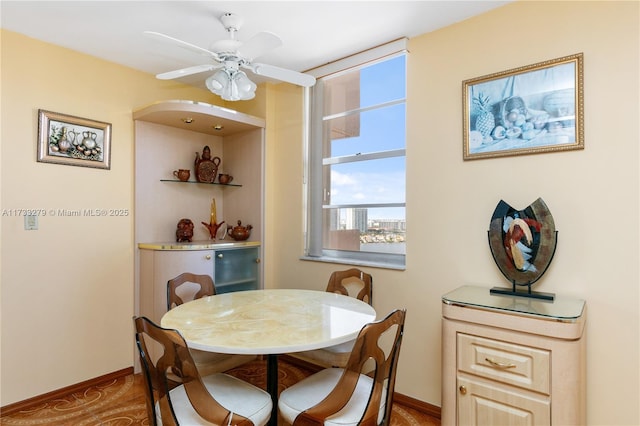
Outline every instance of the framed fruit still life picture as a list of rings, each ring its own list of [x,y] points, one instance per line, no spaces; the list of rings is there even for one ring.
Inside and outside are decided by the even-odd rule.
[[[584,108],[583,71],[583,53],[572,55],[463,81],[463,159],[468,160],[569,150],[584,149],[583,112]]]

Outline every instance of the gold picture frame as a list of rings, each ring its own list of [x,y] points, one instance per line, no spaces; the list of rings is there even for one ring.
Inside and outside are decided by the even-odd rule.
[[[563,57],[463,81],[463,159],[467,160],[584,149],[584,119],[583,52]]]
[[[95,168],[110,169],[111,139],[111,123],[98,121],[39,109],[38,114],[38,138],[37,161],[41,162]]]

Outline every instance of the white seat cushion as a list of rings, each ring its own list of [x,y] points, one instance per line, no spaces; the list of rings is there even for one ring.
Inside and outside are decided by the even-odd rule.
[[[306,378],[286,389],[280,394],[278,407],[281,415],[290,425],[300,413],[317,404],[325,398],[334,388],[343,372],[343,368],[328,368]],[[339,412],[325,421],[325,426],[336,426],[357,425],[362,416],[368,401],[373,380],[369,377],[361,374],[355,391],[347,405]],[[378,418],[379,424],[384,417],[386,401],[386,392],[383,392]]]
[[[272,403],[270,395],[266,392],[246,382],[226,374],[214,374],[201,378],[207,389],[218,402],[227,409],[250,419],[255,425],[264,426],[268,421],[271,415]],[[207,425],[212,423],[206,421],[198,415],[189,400],[184,387],[181,385],[170,391],[170,397],[179,425]],[[159,407],[156,405],[156,414],[158,418],[158,424],[162,424]]]

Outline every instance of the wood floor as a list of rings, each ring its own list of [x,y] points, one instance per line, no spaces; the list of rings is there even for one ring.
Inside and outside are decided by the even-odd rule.
[[[137,374],[124,377],[96,386],[92,386],[81,392],[76,392],[65,397],[57,398],[0,418],[0,425],[30,425],[83,426],[106,425],[110,426],[149,425],[145,405],[144,389],[141,375]],[[440,426],[440,420],[402,404],[394,403],[391,426]],[[264,361],[255,361],[228,371],[233,375],[263,388],[266,386]],[[279,367],[279,384],[281,390],[312,373],[300,366],[281,361]]]

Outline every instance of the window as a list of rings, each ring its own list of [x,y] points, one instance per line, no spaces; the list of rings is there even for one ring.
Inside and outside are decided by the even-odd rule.
[[[307,171],[307,237],[305,259],[325,260],[361,265],[403,268],[405,263],[406,224],[405,203],[406,176],[405,172],[406,60],[404,41],[368,51],[360,57],[353,57],[331,64],[336,70],[320,72],[316,85],[310,90],[310,124]]]

